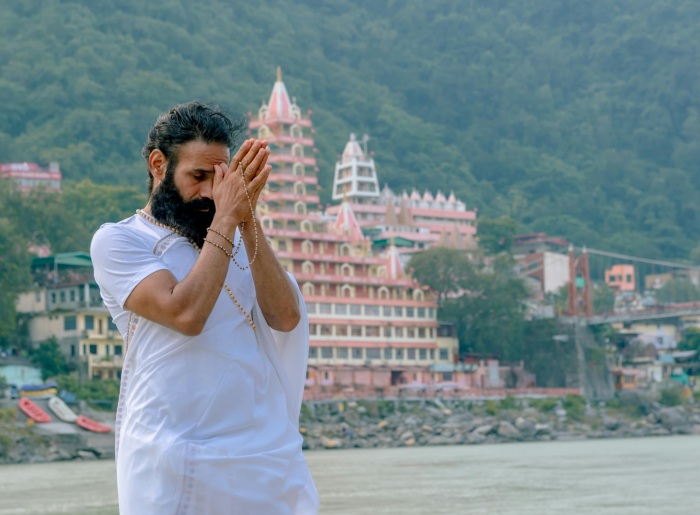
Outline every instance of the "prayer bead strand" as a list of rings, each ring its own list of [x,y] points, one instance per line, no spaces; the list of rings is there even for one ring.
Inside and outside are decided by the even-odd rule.
[[[258,238],[257,225],[255,216],[255,212],[252,205],[252,201],[245,183],[245,174],[241,163],[239,163],[239,168],[243,182],[244,189],[249,205],[251,213],[254,232],[254,253],[247,266],[243,267],[236,261],[235,256],[237,254],[237,250],[233,254],[232,260],[240,270],[244,271],[249,268],[254,262],[257,256],[258,248]],[[241,236],[242,238],[242,233],[245,227],[245,223],[241,222],[240,226],[241,230]]]

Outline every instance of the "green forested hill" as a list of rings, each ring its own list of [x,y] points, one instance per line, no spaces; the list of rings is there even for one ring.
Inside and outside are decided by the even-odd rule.
[[[139,152],[147,130],[157,114],[177,102],[195,98],[216,101],[238,111],[254,111],[269,94],[277,64],[282,66],[287,87],[303,109],[313,108],[322,184],[328,194],[335,159],[351,132],[370,133],[381,180],[396,188],[416,186],[452,190],[487,217],[507,214],[521,223],[521,230],[546,231],[591,246],[652,257],[689,258],[700,234],[700,58],[700,2],[694,0],[533,0],[525,2],[498,0],[276,0],[244,1],[125,0],[0,0],[0,161],[59,161],[67,178],[141,185],[147,176]]]

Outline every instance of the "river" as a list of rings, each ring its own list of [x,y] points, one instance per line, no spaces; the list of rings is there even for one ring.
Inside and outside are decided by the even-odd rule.
[[[496,445],[319,451],[307,453],[307,458],[322,499],[322,513],[335,515],[390,514],[609,514],[700,514],[700,436],[505,444]],[[44,463],[0,466],[0,514],[26,514],[117,515],[114,463],[110,461]]]

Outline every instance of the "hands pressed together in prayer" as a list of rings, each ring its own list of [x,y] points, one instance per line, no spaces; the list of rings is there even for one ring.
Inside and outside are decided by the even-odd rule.
[[[212,190],[212,195],[216,210],[217,217],[233,218],[235,225],[252,221],[253,213],[256,208],[258,198],[265,185],[272,167],[266,163],[270,153],[266,140],[249,139],[244,142],[234,156],[230,164],[220,163],[214,166],[215,173]]]

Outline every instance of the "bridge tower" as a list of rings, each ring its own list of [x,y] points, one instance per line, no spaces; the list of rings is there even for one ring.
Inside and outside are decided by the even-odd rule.
[[[576,276],[576,262],[573,245],[569,245],[569,278],[567,311],[569,315],[576,316],[578,311]]]
[[[580,304],[583,304],[582,309],[582,315],[587,318],[591,318],[593,315],[592,299],[590,285],[590,274],[587,249],[583,247],[580,259],[576,258],[573,245],[569,245],[569,275],[570,279],[568,289],[568,299],[567,308],[569,316],[578,316],[580,311]],[[580,300],[578,296],[577,285],[577,272],[579,268],[583,279],[583,288]]]
[[[593,315],[592,299],[590,285],[590,275],[588,259],[588,253],[585,245],[582,249],[581,263],[582,273],[584,281],[584,288],[582,297],[585,317],[590,319]]]

